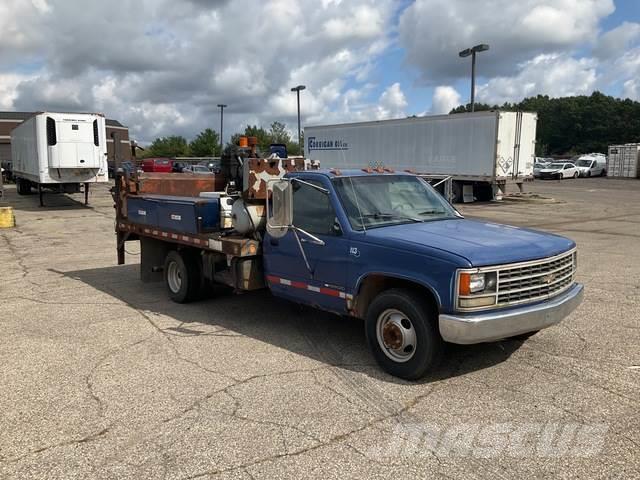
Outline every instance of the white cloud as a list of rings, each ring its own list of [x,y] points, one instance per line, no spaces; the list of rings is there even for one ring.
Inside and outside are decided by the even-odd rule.
[[[461,96],[456,89],[450,86],[437,86],[434,90],[432,101],[432,113],[437,114],[449,113],[454,108],[461,104]]]
[[[640,83],[636,78],[628,80],[624,82],[623,91],[623,95],[625,98],[629,98],[633,100],[640,101]]]
[[[385,90],[380,96],[376,116],[377,119],[399,118],[406,116],[405,111],[408,103],[399,83],[394,83]]]
[[[4,0],[0,5],[0,73],[24,69],[37,72],[3,83],[0,92],[1,107],[29,110],[49,109],[100,110],[130,126],[135,137],[144,142],[160,134],[181,134],[191,137],[204,127],[218,127],[218,103],[229,104],[225,114],[225,137],[252,122],[268,126],[274,119],[292,125],[296,122],[295,96],[288,88],[301,83],[308,86],[301,96],[303,121],[352,118],[340,98],[350,88],[367,84],[367,77],[377,59],[387,49],[395,5],[391,0],[352,0],[348,2],[304,0],[187,1],[157,0],[89,2],[78,0]],[[113,13],[125,10],[126,14],[114,21]],[[398,110],[386,105],[389,115],[397,114]],[[367,108],[377,111],[378,106],[370,103]]]
[[[404,11],[400,19],[400,39],[407,52],[408,63],[418,68],[424,81],[433,85],[468,75],[469,59],[458,58],[458,52],[468,47],[481,43],[489,43],[491,49],[478,56],[478,74],[485,77],[514,75],[517,64],[528,60],[542,53],[568,52],[583,44],[588,44],[597,38],[599,21],[614,11],[613,0],[519,0],[494,0],[490,2],[479,2],[475,0],[417,0]]]
[[[621,25],[603,34],[598,40],[594,50],[594,55],[602,59],[610,59],[613,57],[617,57],[624,53],[629,46],[640,39],[640,23],[623,22]]]
[[[552,96],[565,96],[585,94],[591,93],[596,86],[597,76],[596,71],[597,61],[588,58],[576,59],[567,55],[555,54],[542,54],[520,65],[516,75],[495,77],[490,80],[486,84],[479,86],[476,95],[478,101],[499,105],[505,102],[517,102],[528,96],[534,96],[538,94],[546,94]]]

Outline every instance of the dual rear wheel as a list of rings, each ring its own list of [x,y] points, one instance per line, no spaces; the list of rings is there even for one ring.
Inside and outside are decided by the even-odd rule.
[[[201,264],[196,253],[185,250],[180,251],[172,250],[166,256],[163,270],[165,283],[170,298],[177,303],[186,303],[197,299],[201,294],[203,287],[203,280]]]

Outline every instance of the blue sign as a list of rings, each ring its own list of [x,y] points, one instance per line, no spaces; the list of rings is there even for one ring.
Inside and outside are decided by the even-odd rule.
[[[341,139],[326,139],[319,140],[314,137],[309,137],[307,140],[307,150],[310,152],[314,150],[348,150],[349,148],[347,142]]]

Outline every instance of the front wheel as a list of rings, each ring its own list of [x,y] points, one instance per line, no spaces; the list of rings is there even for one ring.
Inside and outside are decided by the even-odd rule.
[[[578,178],[579,174],[580,173],[576,172],[573,174],[573,178],[576,179]]]
[[[389,374],[408,380],[417,380],[438,365],[441,358],[443,349],[443,341],[438,330],[437,315],[431,305],[410,291],[402,289],[392,289],[382,293],[376,297],[368,308],[365,323],[367,342],[378,364]]]

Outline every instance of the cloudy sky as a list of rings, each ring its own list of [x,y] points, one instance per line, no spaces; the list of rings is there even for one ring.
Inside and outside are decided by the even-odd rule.
[[[225,112],[225,137],[248,123],[266,125],[277,119],[295,129],[296,101],[290,87],[305,83],[301,98],[303,125],[379,119],[447,112],[453,107],[468,101],[470,60],[458,58],[458,51],[478,43],[489,43],[492,49],[479,55],[477,100],[499,104],[539,93],[558,96],[590,93],[596,89],[615,96],[640,100],[640,0],[625,0],[239,0],[1,0],[0,5],[0,110],[27,110],[101,111],[129,126],[133,137],[144,143],[160,135],[181,134],[189,138],[205,127],[219,128],[219,103],[229,104]]]

